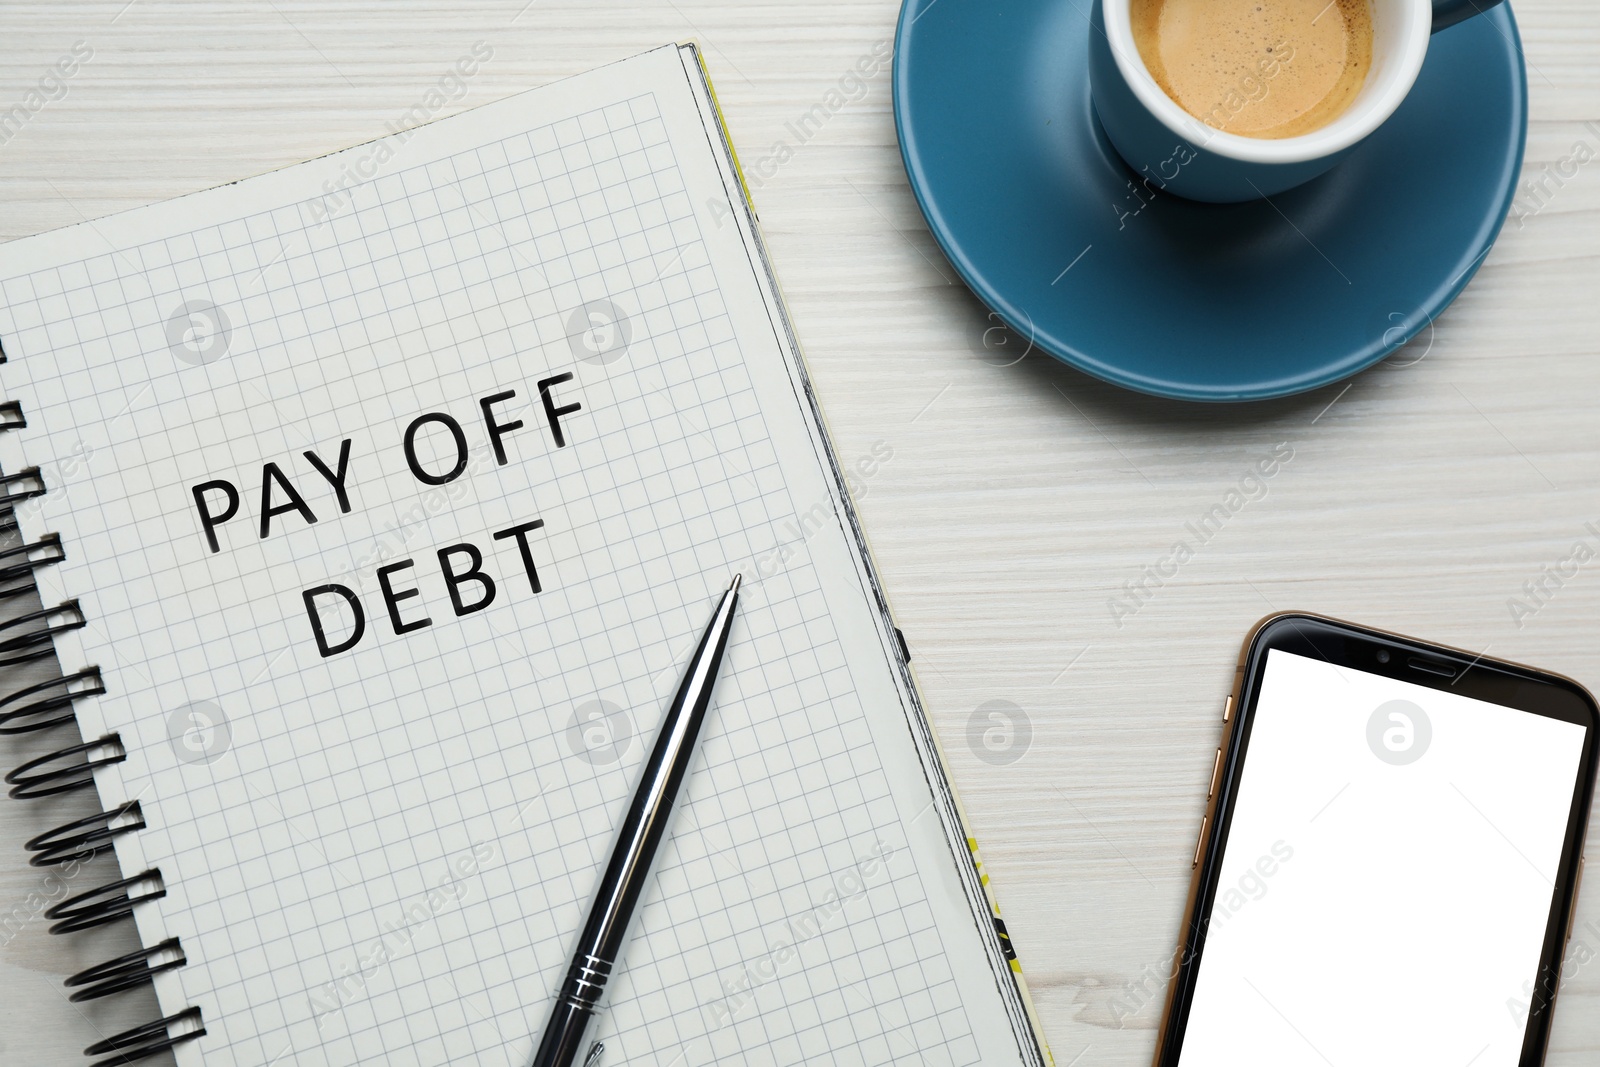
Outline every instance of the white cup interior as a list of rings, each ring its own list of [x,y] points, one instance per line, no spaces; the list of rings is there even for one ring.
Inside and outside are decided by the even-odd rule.
[[[1431,0],[1370,0],[1373,16],[1373,64],[1363,87],[1352,105],[1330,124],[1298,137],[1275,139],[1250,138],[1217,130],[1187,113],[1161,89],[1144,64],[1133,37],[1128,0],[1103,0],[1104,27],[1118,68],[1143,105],[1180,137],[1225,157],[1258,163],[1296,163],[1322,158],[1353,145],[1378,128],[1402,102],[1421,70],[1431,32],[1432,10]]]

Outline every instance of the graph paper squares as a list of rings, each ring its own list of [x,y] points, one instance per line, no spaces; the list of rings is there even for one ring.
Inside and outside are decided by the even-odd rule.
[[[122,783],[145,799],[144,855],[169,875],[160,919],[190,958],[176,976],[184,1001],[205,1010],[205,1063],[508,1063],[527,1052],[663,701],[727,574],[792,536],[783,529],[815,501],[793,498],[753,380],[783,368],[748,365],[654,93],[647,92],[441,160],[393,170],[351,190],[336,213],[308,200],[3,281],[7,392],[27,409],[29,453],[57,460],[87,448],[87,472],[52,489],[39,518],[72,546],[59,575],[93,618],[84,640],[112,686],[98,707],[130,748]],[[817,575],[804,551],[746,596],[710,726],[607,1022],[622,1062],[665,1062],[692,1043],[727,1063],[972,1063],[977,1049]],[[331,490],[307,495],[318,523],[287,515],[265,541],[244,522],[225,526],[223,552],[209,555],[197,535],[189,487],[208,477],[248,478],[266,460],[294,467],[307,449],[330,459],[351,438],[353,513],[338,515]],[[448,409],[472,433],[477,397],[514,387],[526,427],[507,439],[513,462],[499,467],[483,455],[440,504],[396,461],[402,427],[419,413]],[[544,591],[531,594],[512,545],[485,552],[499,589],[493,607],[457,620],[427,564],[436,549],[538,516],[547,524],[531,539]],[[359,588],[370,632],[353,652],[322,660],[311,643],[298,590],[333,579]],[[220,307],[231,337],[224,359],[176,366],[167,329],[175,308],[194,299]],[[413,558],[432,627],[400,638],[389,631],[371,574],[379,562]],[[177,760],[166,712],[198,698],[215,702],[232,726],[231,747],[210,763]],[[580,359],[568,336],[571,314],[600,299],[624,309],[632,340],[616,363]],[[573,743],[573,709],[593,698],[624,708],[629,739],[614,761]],[[570,371],[569,448],[553,447],[533,382]],[[847,879],[878,848],[892,850],[873,878]]]

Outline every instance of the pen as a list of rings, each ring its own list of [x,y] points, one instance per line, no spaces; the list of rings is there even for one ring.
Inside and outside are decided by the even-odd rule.
[[[703,636],[674,699],[668,707],[642,773],[640,783],[622,821],[614,849],[596,887],[588,917],[577,940],[573,960],[555,996],[555,1002],[529,1067],[571,1067],[578,1062],[591,1023],[599,1012],[602,995],[626,944],[632,919],[643,896],[655,857],[664,841],[673,806],[693,756],[731,628],[741,576],[735,575]],[[583,1054],[582,1067],[593,1067],[604,1047],[597,1042]]]

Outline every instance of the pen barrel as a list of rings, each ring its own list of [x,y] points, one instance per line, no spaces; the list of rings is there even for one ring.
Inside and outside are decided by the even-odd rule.
[[[612,970],[612,963],[584,952],[572,963],[558,991],[551,1012],[529,1067],[568,1067],[584,1062],[588,1030],[600,1011],[602,998]]]
[[[708,714],[719,666],[729,635],[738,592],[730,590],[715,613],[663,718],[641,771],[637,787],[612,839],[608,862],[602,869],[593,893],[588,917],[579,937],[570,977],[588,971],[584,981],[590,985],[598,973],[600,990],[627,943],[658,854],[668,837],[675,809],[697,747],[697,741]]]
[[[529,1067],[567,1067],[582,1061],[590,1025],[596,1014],[592,1008],[583,1008],[567,1001],[566,997],[559,997]]]
[[[668,834],[673,811],[695,752],[696,743],[709,709],[718,668],[728,640],[739,583],[737,579],[720,604],[663,719],[641,773],[639,784],[619,825],[606,863],[596,884],[587,919],[579,934],[575,956],[559,989],[532,1067],[567,1067],[577,1061],[583,1037],[601,1005],[611,974],[627,943],[657,855]]]
[[[572,963],[558,994],[559,1000],[576,1008],[591,1012],[598,1012],[613,966],[613,962],[585,953]]]

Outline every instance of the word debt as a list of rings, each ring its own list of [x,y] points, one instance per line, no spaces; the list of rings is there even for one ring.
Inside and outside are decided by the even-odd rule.
[[[355,649],[367,635],[369,614],[356,590],[339,583],[329,583],[302,591],[303,600],[320,656],[326,658]],[[485,570],[485,553],[469,541],[441,548],[435,553],[437,569],[454,616],[459,618],[490,608],[507,578],[498,581]],[[416,559],[406,559],[381,567],[376,572],[379,600],[393,633],[398,637],[434,625],[425,600]],[[544,526],[543,520],[534,520],[492,533],[493,542],[515,542],[526,580],[533,595],[543,591],[528,535]]]

